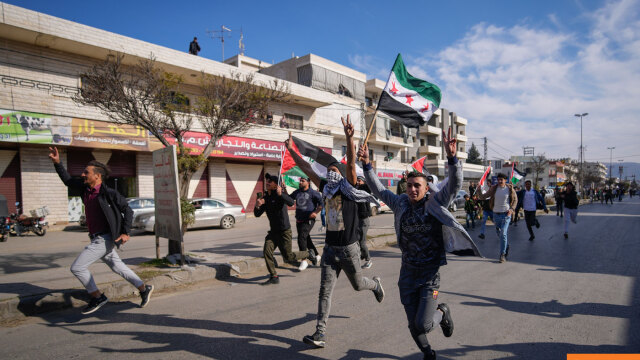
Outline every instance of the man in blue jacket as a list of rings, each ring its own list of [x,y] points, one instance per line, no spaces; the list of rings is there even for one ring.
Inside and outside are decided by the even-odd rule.
[[[61,163],[57,147],[50,148],[49,156],[60,178],[66,186],[83,190],[82,198],[85,208],[85,212],[91,243],[87,245],[71,266],[71,271],[80,281],[92,297],[87,307],[82,310],[82,314],[91,314],[108,302],[108,298],[99,290],[88,268],[94,262],[101,259],[116,273],[124,278],[139,290],[142,301],[139,307],[144,307],[149,303],[154,287],[146,284],[130,268],[125,265],[117,254],[116,249],[129,240],[133,212],[125,198],[114,189],[107,187],[103,182],[107,177],[109,172],[107,166],[95,160],[89,162],[81,176],[82,180],[72,178]]]
[[[449,179],[446,185],[427,199],[426,195],[429,190],[426,175],[416,172],[408,173],[407,189],[405,194],[397,195],[385,188],[378,179],[369,160],[369,153],[367,144],[361,145],[358,155],[361,159],[366,180],[373,193],[388,205],[394,213],[394,223],[399,247],[402,252],[402,262],[398,284],[401,300],[407,316],[410,332],[414,340],[424,355],[424,359],[435,359],[435,352],[431,348],[426,336],[438,323],[447,338],[453,334],[453,324],[450,308],[444,303],[437,304],[438,292],[440,284],[439,267],[447,264],[446,251],[462,255],[481,255],[469,235],[448,210],[448,206],[462,186],[462,173],[461,164],[455,156],[457,149],[456,139],[452,137],[450,128],[448,137],[443,131],[443,142],[447,155],[449,167]]]
[[[535,224],[536,229],[540,227],[540,224],[536,217],[536,213],[537,209],[543,209],[547,214],[548,212],[544,198],[538,191],[532,188],[532,184],[530,180],[525,180],[525,188],[518,192],[518,204],[516,208],[516,215],[521,207],[524,209],[525,219],[528,231],[530,235],[529,241],[533,241],[535,238],[532,228]]]

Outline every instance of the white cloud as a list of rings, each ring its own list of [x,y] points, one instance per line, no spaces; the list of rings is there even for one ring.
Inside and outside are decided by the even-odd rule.
[[[376,57],[369,55],[349,55],[348,58],[349,62],[357,69],[366,73],[367,78],[387,79],[389,70],[388,70],[386,65]]]
[[[536,153],[544,152],[551,157],[577,156],[580,142],[580,121],[572,114],[589,112],[583,123],[584,143],[587,148],[586,159],[608,159],[609,153],[606,146],[616,146],[615,156],[640,154],[637,145],[640,134],[640,9],[638,0],[607,2],[601,9],[582,15],[588,22],[588,35],[583,37],[578,30],[539,28],[522,24],[508,28],[482,23],[475,25],[464,37],[435,55],[407,58],[407,67],[414,76],[428,78],[431,74],[443,91],[443,107],[453,110],[469,120],[468,137],[486,136],[508,149],[521,153],[522,146],[536,146]],[[556,14],[550,14],[553,23],[562,23]],[[627,161],[639,161],[640,158],[632,158]]]

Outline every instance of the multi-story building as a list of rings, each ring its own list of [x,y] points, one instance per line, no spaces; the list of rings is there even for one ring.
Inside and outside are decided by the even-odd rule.
[[[599,187],[605,185],[606,181],[608,177],[608,167],[604,164],[600,162],[584,162],[583,164],[584,168],[585,186],[594,187],[592,188]]]

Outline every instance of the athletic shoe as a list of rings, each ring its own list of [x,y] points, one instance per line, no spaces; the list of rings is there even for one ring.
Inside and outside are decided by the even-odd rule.
[[[279,284],[279,277],[277,276],[271,276],[268,280],[260,284],[263,285],[268,285],[275,284]]]
[[[304,271],[308,266],[308,262],[306,260],[302,260],[298,268],[299,271]]]
[[[377,283],[377,285],[376,289],[372,290],[375,296],[376,300],[380,303],[384,300],[385,293],[383,288],[381,284],[381,280],[380,277],[376,276],[374,278],[373,276],[373,281]]]
[[[535,238],[534,234],[533,236],[532,234],[529,239],[529,241],[533,241]]]
[[[564,238],[567,239],[568,239],[568,233],[564,233]]]
[[[501,254],[500,257],[499,262],[502,263],[506,262],[506,256],[505,254]]]
[[[482,233],[477,236],[481,239],[484,239],[485,237],[486,236]]]
[[[324,348],[325,346],[326,341],[326,337],[324,333],[319,330],[315,330],[317,331],[312,335],[308,335],[304,336],[303,341],[303,342],[307,344],[312,345],[318,348]]]
[[[309,252],[308,259],[312,262],[314,266],[316,266],[318,265],[318,261],[319,255],[318,257],[313,249],[309,249],[308,252]]]
[[[423,360],[436,360],[436,352],[433,350],[431,350],[431,352],[423,355]]]
[[[372,266],[372,262],[371,260],[367,260],[362,266],[362,269],[370,269]]]
[[[151,295],[154,289],[154,285],[145,285],[145,291],[139,293],[142,299],[142,301],[139,307],[144,308],[150,301]]]
[[[316,255],[315,260],[316,258],[316,263],[315,261],[314,265],[316,265],[316,266],[321,264],[321,257],[320,255]]]
[[[108,302],[108,298],[103,293],[99,298],[92,297],[88,305],[82,310],[82,314],[90,314],[96,311]]]
[[[443,317],[440,323],[440,325],[442,329],[445,336],[446,337],[451,337],[454,329],[454,325],[452,319],[450,310],[446,303],[440,303],[437,308],[443,312]]]

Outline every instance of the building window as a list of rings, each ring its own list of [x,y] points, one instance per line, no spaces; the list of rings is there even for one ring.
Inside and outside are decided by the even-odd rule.
[[[369,149],[369,159],[370,161],[374,161],[374,153],[373,149]]]
[[[346,156],[347,148],[344,144],[342,147],[342,155],[343,157]]]
[[[370,97],[365,97],[365,102],[366,106],[371,107],[373,106],[373,99]]]
[[[385,158],[385,161],[391,161],[394,157],[394,156],[393,152],[389,152],[385,153],[387,154]]]
[[[282,117],[280,126],[281,128],[285,128],[303,130],[303,116],[296,115],[292,114],[284,113],[283,117]]]
[[[425,139],[420,139],[420,146],[425,146]]]

